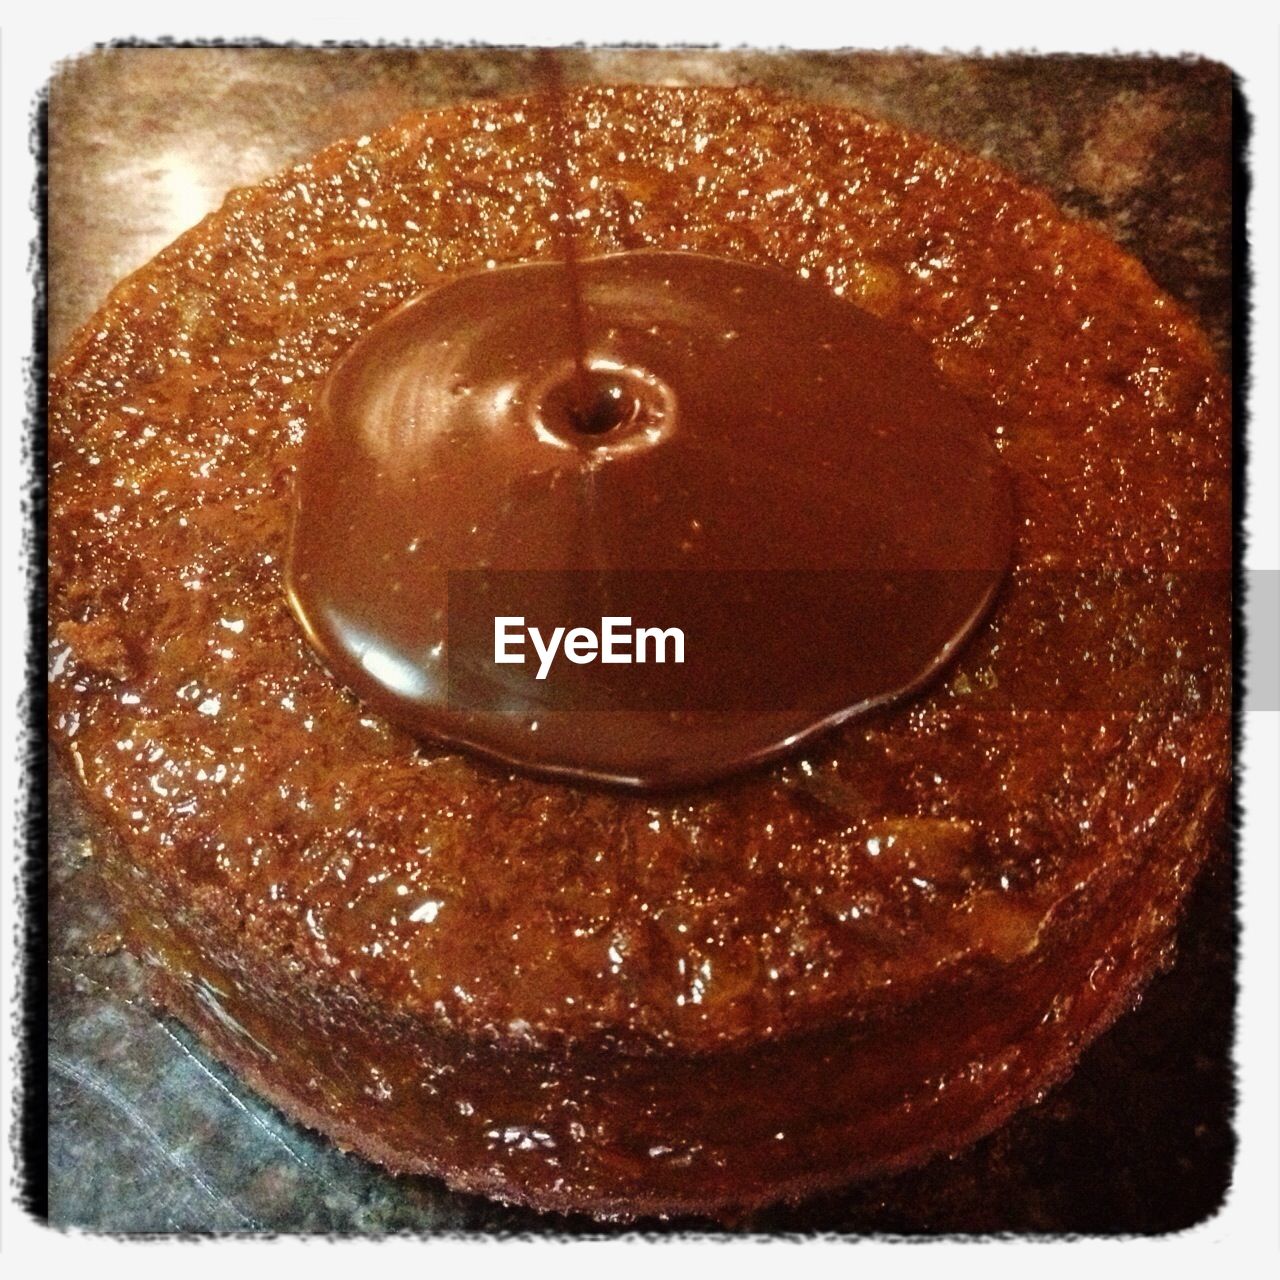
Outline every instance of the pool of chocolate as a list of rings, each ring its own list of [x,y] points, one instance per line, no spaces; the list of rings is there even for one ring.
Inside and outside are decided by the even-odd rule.
[[[1010,481],[984,431],[985,407],[951,390],[934,368],[925,342],[797,276],[704,254],[635,250],[586,260],[571,274],[562,263],[531,263],[466,273],[400,307],[357,340],[329,375],[303,446],[285,576],[292,609],[329,672],[401,726],[542,774],[656,790],[716,779],[786,753],[821,732],[923,687],[958,651],[994,600],[1010,561],[1015,516]],[[608,617],[621,633],[602,663],[591,623]],[[580,313],[586,348],[575,362],[569,314]],[[543,656],[537,662],[506,631],[519,623]],[[566,661],[543,638],[565,634]],[[632,641],[633,618],[651,634]]]

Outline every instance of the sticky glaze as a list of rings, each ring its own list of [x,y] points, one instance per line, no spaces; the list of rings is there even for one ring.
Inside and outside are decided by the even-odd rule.
[[[649,246],[777,263],[918,334],[952,385],[997,408],[986,423],[1017,486],[1017,561],[988,617],[941,680],[765,769],[708,789],[658,795],[554,784],[400,732],[327,674],[302,636],[281,590],[298,451],[334,362],[383,316],[457,272],[549,254],[545,118],[536,102],[468,103],[335,148],[232,201],[116,290],[50,375],[50,739],[103,839],[100,857],[134,952],[155,958],[166,1005],[287,1113],[389,1167],[544,1208],[616,1214],[701,1212],[794,1196],[956,1148],[1053,1084],[1159,963],[1188,885],[1215,842],[1230,763],[1230,391],[1188,315],[1092,225],[1063,219],[1047,199],[982,162],[855,115],[742,90],[603,88],[576,95],[575,169],[600,181],[577,223],[587,254]],[[258,1053],[191,993],[193,973],[216,985],[224,1011],[276,1056]]]

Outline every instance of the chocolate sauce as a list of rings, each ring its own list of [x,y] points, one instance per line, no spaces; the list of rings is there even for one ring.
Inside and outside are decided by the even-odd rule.
[[[548,137],[547,166],[553,178],[552,192],[555,208],[556,239],[564,269],[564,282],[568,321],[568,345],[574,364],[569,410],[586,423],[603,422],[607,416],[596,413],[588,365],[586,320],[578,266],[579,256],[574,223],[574,201],[571,189],[572,173],[568,158],[572,135],[560,57],[555,49],[544,49],[538,54],[537,69],[548,104]]]
[[[976,408],[941,381],[923,344],[807,281],[780,271],[698,254],[638,251],[577,262],[588,354],[579,373],[569,346],[567,267],[553,262],[499,267],[457,278],[403,306],[364,335],[332,371],[304,443],[287,577],[290,600],[312,643],[336,676],[402,726],[539,772],[653,788],[711,779],[781,753],[823,729],[917,688],[937,672],[977,623],[1004,576],[1013,533],[1009,487]],[[494,662],[494,618],[521,617],[548,637],[557,626],[598,630],[604,617],[630,617],[635,628],[682,629],[685,662],[555,662],[540,680],[532,647],[523,666]]]

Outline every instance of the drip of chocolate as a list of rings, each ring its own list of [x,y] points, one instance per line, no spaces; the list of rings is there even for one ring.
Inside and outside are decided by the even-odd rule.
[[[554,181],[552,185],[558,246],[563,264],[569,347],[574,363],[569,406],[583,422],[605,421],[594,412],[593,397],[594,391],[589,373],[586,319],[578,266],[579,256],[574,223],[574,201],[571,189],[572,173],[568,158],[571,131],[561,62],[557,50],[545,49],[538,54],[537,68],[548,104],[548,162]]]
[[[332,371],[304,442],[287,576],[290,600],[312,643],[337,678],[402,726],[540,773],[656,788],[712,779],[781,753],[828,727],[921,687],[952,655],[991,602],[1008,564],[1013,527],[1009,487],[977,409],[947,388],[918,339],[783,271],[698,254],[640,251],[577,261],[576,294],[561,262],[504,266],[457,278],[419,297],[368,330]],[[567,338],[576,296],[588,345],[580,368]],[[613,649],[632,661],[600,661],[607,619],[628,638]],[[514,619],[504,651],[525,661],[495,662],[497,619]],[[564,627],[553,661],[543,667],[530,628],[547,642]]]

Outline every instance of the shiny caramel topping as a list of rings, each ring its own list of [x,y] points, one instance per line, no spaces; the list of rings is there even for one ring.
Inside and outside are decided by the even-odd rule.
[[[825,727],[912,690],[931,676],[975,625],[1003,576],[1012,538],[1008,484],[971,408],[940,381],[922,344],[799,277],[703,255],[632,251],[579,263],[589,335],[585,377],[574,367],[562,265],[530,263],[463,276],[410,302],[364,335],[333,371],[305,441],[288,573],[290,599],[314,646],[338,678],[402,725],[537,771],[640,786],[668,786],[719,776],[779,753]]]

